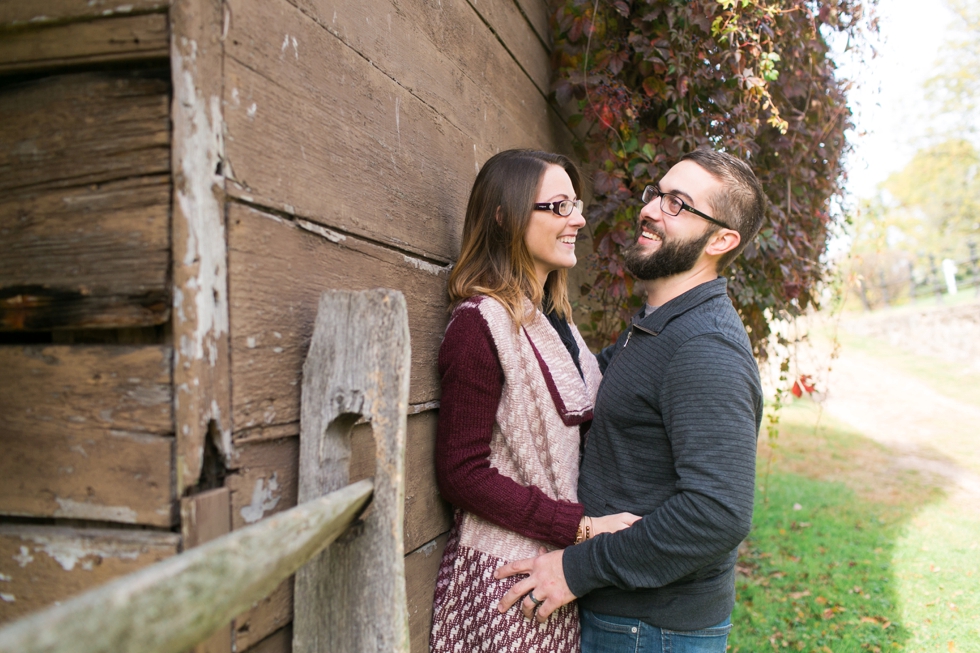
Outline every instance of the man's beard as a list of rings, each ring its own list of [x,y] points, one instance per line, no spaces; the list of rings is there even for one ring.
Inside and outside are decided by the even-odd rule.
[[[642,281],[665,278],[689,271],[693,268],[713,233],[710,229],[698,239],[685,241],[673,240],[667,241],[663,232],[652,230],[648,225],[647,230],[654,231],[661,239],[661,247],[648,255],[638,241],[623,251],[624,266],[633,276]]]

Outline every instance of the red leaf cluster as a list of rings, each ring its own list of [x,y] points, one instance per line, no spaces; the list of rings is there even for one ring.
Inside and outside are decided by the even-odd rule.
[[[828,272],[822,259],[832,221],[831,204],[841,193],[846,130],[851,126],[851,113],[846,103],[847,81],[839,78],[826,41],[833,32],[856,41],[877,28],[869,16],[876,0],[624,0],[613,2],[590,0],[555,0],[553,66],[556,72],[555,99],[573,114],[569,124],[578,129],[580,152],[596,169],[590,219],[593,225],[595,282],[587,289],[600,317],[583,326],[597,346],[615,337],[641,299],[632,296],[632,281],[623,269],[619,251],[630,240],[643,186],[656,181],[680,155],[703,145],[726,150],[749,161],[766,189],[771,208],[762,232],[728,271],[730,294],[747,327],[758,355],[763,357],[771,318],[794,316],[816,302],[816,287]]]

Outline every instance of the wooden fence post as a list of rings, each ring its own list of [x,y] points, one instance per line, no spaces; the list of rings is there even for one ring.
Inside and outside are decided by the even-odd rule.
[[[409,638],[403,555],[404,461],[410,366],[409,333],[405,300],[400,292],[382,289],[362,292],[328,291],[321,296],[315,328],[303,373],[300,449],[299,503],[305,502],[349,484],[350,429],[361,416],[371,424],[375,440],[376,454],[373,503],[363,522],[298,571],[294,586],[294,653],[391,651],[409,653]]]

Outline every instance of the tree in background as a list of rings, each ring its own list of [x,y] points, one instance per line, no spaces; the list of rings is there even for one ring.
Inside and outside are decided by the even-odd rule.
[[[765,187],[771,203],[769,218],[760,235],[729,270],[729,293],[746,326],[758,356],[763,357],[771,319],[793,316],[816,303],[817,287],[828,271],[822,255],[835,220],[831,203],[842,194],[842,158],[848,148],[843,134],[851,124],[846,99],[848,82],[839,78],[829,54],[828,38],[859,42],[876,25],[867,12],[875,0],[832,0],[825,2],[782,0],[691,0],[630,1],[560,0],[554,11],[556,39],[552,60],[557,73],[555,92],[558,103],[571,109],[570,126],[580,129],[582,154],[596,169],[590,219],[593,229],[595,281],[583,290],[592,309],[582,326],[594,346],[612,341],[642,300],[633,294],[632,279],[623,267],[619,251],[632,240],[642,187],[656,181],[682,154],[704,145],[725,150],[748,160]]]
[[[960,37],[952,40],[945,45],[942,60],[935,75],[926,82],[925,89],[928,98],[935,103],[940,126],[947,137],[973,138],[977,137],[980,118],[980,5],[973,0],[947,0],[946,4],[960,22]]]
[[[879,194],[861,205],[852,220],[851,275],[852,284],[867,309],[909,297],[909,280],[936,282],[938,262],[945,257],[964,263],[970,255],[969,243],[980,244],[980,155],[977,144],[980,110],[980,4],[961,0],[950,0],[947,4],[958,21],[958,37],[950,40],[943,49],[934,74],[926,83],[924,91],[934,110],[928,119],[932,129],[927,140],[903,169],[889,176],[879,187]],[[973,271],[961,265],[960,274],[964,276]]]

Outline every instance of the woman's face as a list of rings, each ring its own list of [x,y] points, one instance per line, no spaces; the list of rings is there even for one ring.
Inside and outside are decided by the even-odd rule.
[[[582,213],[576,209],[567,217],[560,216],[548,209],[542,210],[534,209],[524,237],[526,246],[533,260],[538,281],[543,287],[549,273],[555,270],[572,267],[576,264],[575,247],[578,232],[586,223]],[[563,167],[556,165],[548,165],[542,177],[534,203],[550,203],[566,200],[577,200],[572,182]]]

